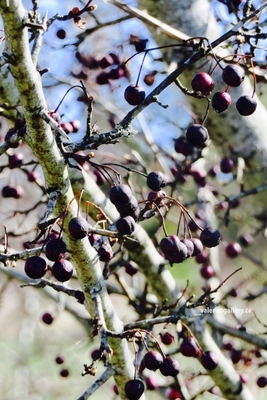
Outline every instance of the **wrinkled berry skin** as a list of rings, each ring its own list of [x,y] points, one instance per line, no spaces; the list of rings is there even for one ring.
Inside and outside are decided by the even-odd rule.
[[[133,217],[131,216],[127,216],[117,220],[116,225],[118,232],[123,235],[130,235],[134,232],[135,228],[135,221]]]
[[[68,229],[71,235],[74,239],[81,239],[87,236],[88,230],[88,224],[84,217],[79,216],[71,219],[68,226]]]
[[[166,186],[167,182],[167,180],[163,173],[159,171],[153,171],[148,174],[146,182],[148,187],[152,190],[155,191],[159,191],[164,187]]]

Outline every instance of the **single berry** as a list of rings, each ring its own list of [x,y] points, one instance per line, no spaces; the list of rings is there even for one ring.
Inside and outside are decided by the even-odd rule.
[[[65,360],[64,359],[62,356],[57,356],[55,360],[56,363],[60,365],[64,363]]]
[[[51,261],[56,261],[61,259],[65,257],[65,254],[67,250],[65,242],[61,239],[59,238],[55,238],[57,239],[52,239],[47,242],[45,249],[45,253],[47,258]]]
[[[192,89],[197,92],[201,92],[202,94],[207,96],[213,90],[214,86],[214,82],[211,76],[208,74],[204,72],[201,72],[196,74],[191,83]]]
[[[229,173],[232,172],[235,166],[234,161],[231,159],[227,157],[225,157],[221,160],[220,165],[221,172],[225,173]]]
[[[140,86],[136,85],[130,85],[125,89],[124,96],[125,99],[130,105],[135,106],[136,106],[140,104],[144,101],[145,97],[145,93],[144,89]]]
[[[116,222],[116,226],[119,233],[123,235],[130,235],[134,232],[135,228],[135,221],[133,217],[131,216],[125,216],[127,217],[119,218]]]
[[[96,76],[96,83],[100,85],[104,85],[109,83],[109,77],[107,72],[102,72]]]
[[[236,364],[241,360],[242,356],[242,350],[237,349],[233,348],[232,349],[230,355],[231,359],[234,365],[235,364]]]
[[[237,257],[242,251],[242,249],[239,243],[235,242],[230,242],[232,243],[228,243],[225,249],[225,252],[228,257],[233,258]]]
[[[133,276],[138,272],[138,266],[135,262],[131,261],[127,261],[124,266],[125,267],[125,271],[128,275]]]
[[[148,351],[145,355],[143,359],[144,367],[150,370],[155,371],[158,369],[159,369],[163,362],[163,358],[161,354],[157,351],[155,351],[151,350],[153,351]]]
[[[199,240],[201,239],[196,238],[192,238],[190,239],[194,246],[194,249],[192,255],[193,257],[198,255],[198,254],[202,252],[203,248],[203,245],[201,241]]]
[[[212,266],[208,264],[205,264],[201,267],[200,272],[201,276],[205,279],[210,279],[215,276],[215,272]]]
[[[125,184],[119,184],[121,185],[112,186],[110,190],[109,196],[110,200],[115,206],[118,204],[124,203],[128,203],[131,199],[133,195],[131,190],[129,186]]]
[[[57,261],[56,260],[52,267],[52,273],[53,275],[58,281],[63,282],[68,281],[71,277],[73,273],[73,266],[71,262],[67,260],[63,259],[61,259]]]
[[[68,377],[69,375],[69,370],[67,369],[63,369],[60,371],[60,375],[63,377]]]
[[[61,128],[63,129],[66,134],[73,133],[73,128],[72,124],[68,123],[70,122],[66,122],[61,124]]]
[[[220,113],[228,109],[231,104],[231,97],[227,92],[223,91],[218,91],[213,95],[211,103],[213,108],[216,112]]]
[[[212,370],[216,368],[218,364],[218,359],[215,353],[211,351],[207,351],[201,354],[200,361],[203,367],[208,370]]]
[[[155,76],[157,73],[157,71],[153,71],[145,75],[143,80],[146,85],[151,86],[154,84],[155,80]]]
[[[115,203],[116,208],[119,213],[121,218],[123,218],[127,216],[131,216],[134,220],[137,220],[139,216],[140,212],[140,208],[137,200],[133,195],[131,199],[129,202],[123,202],[116,204]]]
[[[221,237],[220,233],[216,228],[212,227],[207,227],[202,231],[200,235],[200,239],[203,245],[210,248],[212,247],[216,247],[219,243],[221,239]]]
[[[80,129],[81,128],[81,124],[79,120],[72,120],[74,121],[70,121],[70,125],[71,124],[73,129],[73,133],[77,133]]]
[[[74,239],[81,239],[87,236],[88,232],[88,224],[86,220],[86,219],[81,216],[77,216],[79,217],[75,217],[70,220],[68,227],[69,232]]]
[[[143,394],[145,390],[145,387],[143,382],[139,379],[135,379],[127,381],[124,388],[126,397],[130,400],[138,400]]]
[[[115,383],[113,386],[113,392],[116,393],[114,394],[118,396],[119,395],[119,391],[117,386]]]
[[[2,196],[5,198],[13,198],[18,199],[22,197],[24,193],[24,191],[22,187],[18,185],[14,187],[12,187],[8,185],[7,185],[2,188]]]
[[[110,244],[108,241],[104,241],[99,249],[98,248],[98,253],[100,261],[105,262],[109,262],[112,258],[114,254],[114,253]]]
[[[169,357],[165,357],[162,364],[161,363],[160,370],[161,374],[165,376],[170,376],[175,377],[180,371],[180,366],[177,360],[173,358]]]
[[[180,136],[179,138],[174,141],[174,148],[177,153],[180,154],[184,155],[185,157],[193,154],[194,150],[194,148],[192,144],[183,136]]]
[[[187,256],[190,257],[193,255],[194,250],[194,246],[193,242],[189,239],[183,238],[185,239],[181,239],[180,242],[182,243],[186,246],[187,250]]]
[[[60,39],[61,39],[61,40],[66,38],[67,35],[65,30],[64,29],[60,29],[56,32],[56,36]]]
[[[267,378],[263,376],[262,376],[257,379],[257,383],[258,387],[263,388],[267,386]]]
[[[94,349],[91,353],[92,360],[95,361],[103,361],[105,364],[106,360],[106,356],[103,351],[102,351],[99,349]]]
[[[245,77],[245,73],[243,68],[239,65],[238,64],[235,64],[231,65],[227,65],[224,69],[222,75],[223,81],[228,85],[234,87],[238,87],[243,81]]]
[[[28,181],[31,182],[36,182],[40,179],[40,175],[38,171],[32,171],[28,173]]]
[[[21,153],[16,153],[12,155],[9,155],[8,160],[10,170],[11,169],[21,166],[23,161],[23,154]]]
[[[202,147],[206,141],[209,137],[208,131],[203,125],[199,124],[194,124],[190,126],[189,127],[186,132],[186,137],[189,143],[197,147]]]
[[[54,319],[52,315],[49,313],[47,312],[42,315],[42,320],[45,324],[50,325],[52,324]]]
[[[162,343],[168,346],[172,344],[174,341],[174,336],[168,332],[165,332],[165,333],[161,335],[161,339]]]
[[[200,355],[200,350],[195,340],[191,337],[183,339],[183,340],[180,345],[180,353],[186,357],[198,357],[199,353]]]
[[[150,376],[152,377],[146,377],[145,382],[147,390],[157,390],[159,387],[158,379],[156,377]]]
[[[146,183],[149,188],[150,189],[154,191],[159,191],[164,187],[167,185],[167,181],[166,177],[162,172],[158,171],[151,171],[147,176]]]
[[[31,256],[26,260],[24,268],[26,275],[33,279],[38,279],[42,278],[45,274],[47,270],[47,267],[45,259],[39,256]]]
[[[199,264],[203,264],[208,262],[209,258],[209,252],[206,250],[204,250],[201,252],[195,257],[195,261]]]
[[[252,244],[254,240],[253,236],[252,236],[249,234],[244,234],[239,237],[239,241],[241,245],[246,247]]]
[[[237,101],[236,104],[236,108],[240,115],[244,116],[248,116],[254,113],[257,107],[257,103],[254,98],[246,95],[245,96],[241,96]]]

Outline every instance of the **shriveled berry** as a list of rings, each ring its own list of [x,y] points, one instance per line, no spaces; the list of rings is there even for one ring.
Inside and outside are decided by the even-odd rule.
[[[229,243],[228,243],[225,249],[225,252],[228,257],[233,258],[237,257],[242,251],[242,249],[239,243],[235,242],[231,242]]]
[[[140,104],[144,101],[145,97],[145,93],[144,89],[140,86],[136,85],[130,85],[125,89],[124,96],[125,99],[130,105],[135,106],[136,106]]]
[[[145,355],[143,359],[144,367],[150,370],[155,371],[160,368],[160,367],[163,362],[163,358],[161,354],[157,351],[151,350],[153,351],[148,351]]]
[[[214,82],[211,76],[208,74],[204,72],[201,72],[196,74],[191,83],[192,89],[197,92],[201,92],[204,95],[209,95],[209,93],[213,90],[214,86]]]
[[[75,217],[70,220],[68,227],[69,232],[74,239],[81,239],[87,236],[88,232],[88,224],[86,220],[86,219],[81,216],[77,216],[79,217]]]
[[[150,189],[154,191],[159,191],[164,187],[167,185],[167,180],[165,175],[160,171],[151,171],[147,176],[146,183],[149,188]]]
[[[148,39],[144,39],[139,37],[140,36],[132,35],[131,33],[129,43],[135,47],[136,52],[144,51],[146,48],[146,44],[147,46]]]
[[[47,270],[47,265],[45,259],[39,256],[31,256],[26,260],[24,268],[26,275],[33,279],[38,279],[42,278],[45,274]]]
[[[240,115],[244,116],[248,116],[254,113],[257,107],[257,103],[255,99],[252,97],[245,95],[246,96],[242,96],[237,100],[236,104],[236,108]]]
[[[58,281],[63,282],[68,281],[71,277],[73,273],[73,266],[71,262],[67,260],[63,259],[61,259],[57,261],[56,260],[52,267],[52,273],[53,275]]]
[[[121,185],[112,186],[110,190],[109,197],[111,202],[115,205],[122,203],[122,202],[127,203],[130,201],[133,195],[131,190],[129,186],[125,184],[119,184]]]
[[[223,91],[218,91],[213,95],[211,104],[212,104],[213,109],[217,112],[220,113],[228,109],[231,104],[231,97],[227,92]]]
[[[54,319],[52,315],[50,315],[52,314],[47,312],[42,315],[42,320],[45,324],[50,325],[52,324]]]
[[[116,222],[116,226],[119,233],[123,235],[129,235],[133,233],[135,229],[135,221],[133,217],[131,216],[125,216],[127,217],[119,218]]]
[[[216,228],[212,227],[207,227],[202,231],[200,235],[200,239],[203,245],[210,248],[212,247],[216,247],[219,243],[221,239],[221,237],[220,233]]]
[[[203,125],[199,124],[194,124],[190,126],[189,127],[186,132],[186,137],[189,143],[190,143],[194,146],[198,147],[202,147],[209,137],[208,131]]]
[[[165,376],[170,376],[175,377],[180,371],[180,366],[177,360],[173,358],[169,357],[165,357],[162,364],[161,363],[160,370],[161,374]]]
[[[52,239],[47,242],[45,249],[45,253],[47,258],[51,261],[56,261],[61,259],[64,258],[67,250],[65,242],[61,239],[59,238],[55,238],[57,239]]]
[[[122,219],[123,218],[127,216],[131,216],[134,220],[137,220],[139,216],[140,212],[140,210],[139,205],[137,200],[133,195],[131,199],[128,203],[124,202],[118,203],[115,205]]]
[[[126,382],[124,390],[125,392],[126,397],[130,400],[137,400],[141,397],[145,390],[145,387],[143,382],[139,379],[134,379]]]
[[[211,351],[205,351],[207,352],[203,352],[200,358],[200,361],[203,367],[208,370],[213,370],[217,367],[218,363],[218,359],[215,353]]]
[[[238,64],[235,64],[231,65],[227,65],[224,69],[222,75],[223,81],[228,85],[234,87],[238,87],[243,81],[245,77],[245,72],[243,68],[239,65]]]

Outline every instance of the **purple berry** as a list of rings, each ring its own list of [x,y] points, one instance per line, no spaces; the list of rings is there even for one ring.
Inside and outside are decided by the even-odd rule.
[[[87,236],[88,232],[88,224],[86,220],[86,219],[81,216],[77,216],[79,217],[75,217],[70,220],[68,227],[69,232],[74,239],[81,239]]]
[[[47,312],[42,315],[42,320],[45,324],[50,325],[52,324],[54,319],[52,315],[49,313]]]
[[[196,238],[192,238],[190,239],[194,246],[194,249],[192,255],[193,257],[198,255],[198,254],[202,252],[203,248],[203,245],[201,241],[199,240],[201,239]]]
[[[263,388],[267,386],[267,378],[264,376],[262,376],[257,379],[257,383],[258,387]]]
[[[245,73],[243,68],[239,65],[238,64],[235,64],[231,65],[227,65],[224,69],[222,75],[223,81],[228,85],[234,87],[238,87],[243,81],[245,77]]]
[[[130,400],[138,400],[143,394],[145,390],[145,387],[143,382],[139,379],[134,379],[126,382],[124,390],[125,392],[126,397]]]
[[[234,258],[238,256],[242,251],[242,249],[239,243],[235,242],[232,242],[228,243],[225,249],[225,251],[226,255],[230,258]]]
[[[231,159],[227,157],[225,157],[221,160],[220,165],[221,172],[225,173],[229,173],[232,172],[235,166],[234,161]]]
[[[213,109],[217,112],[220,113],[228,109],[231,104],[231,97],[227,92],[223,91],[218,91],[213,95],[211,104],[212,104]]]
[[[125,99],[130,105],[135,106],[139,105],[144,101],[145,97],[145,93],[144,89],[140,86],[136,85],[130,85],[125,89],[124,96]]]
[[[31,256],[26,260],[24,268],[26,275],[33,279],[38,279],[42,278],[45,274],[47,270],[47,267],[45,259],[39,256]]]
[[[186,357],[198,357],[199,353],[200,355],[200,350],[196,343],[196,341],[191,337],[183,339],[183,340],[180,345],[180,353]]]
[[[180,154],[184,155],[185,157],[193,154],[194,150],[194,148],[192,144],[185,138],[187,137],[180,136],[179,138],[174,141],[174,148],[177,153]]]
[[[215,276],[215,272],[212,266],[208,264],[205,264],[201,267],[200,272],[201,276],[205,279],[210,279]]]
[[[189,143],[197,147],[202,147],[206,141],[209,137],[208,131],[207,130],[203,125],[199,124],[194,124],[190,126],[189,127],[186,132],[186,137]]]
[[[58,238],[56,239],[52,239],[47,242],[45,249],[45,253],[47,258],[51,261],[56,261],[61,259],[65,257],[65,254],[67,250],[65,242],[62,239]]]
[[[63,259],[61,259],[57,261],[56,260],[52,267],[52,273],[53,275],[58,281],[63,282],[68,281],[71,277],[73,273],[73,266],[71,262],[67,260]]]
[[[208,74],[204,72],[201,72],[196,74],[191,83],[192,89],[197,92],[201,92],[204,95],[209,95],[209,93],[213,90],[214,86],[214,82],[211,76]]]
[[[150,190],[151,189],[153,191],[159,191],[164,187],[167,185],[167,181],[166,177],[162,172],[158,171],[151,171],[147,176],[146,183]]]
[[[150,370],[155,371],[160,368],[160,367],[163,362],[163,358],[161,354],[157,351],[155,351],[151,350],[153,351],[148,351],[145,355],[143,359],[144,367]]]
[[[165,357],[162,364],[161,363],[160,370],[161,374],[165,376],[170,376],[175,377],[180,371],[180,367],[178,362],[176,359],[169,357]]]
[[[162,343],[168,346],[172,344],[174,341],[174,336],[168,332],[165,332],[165,333],[161,335],[161,339]]]
[[[221,239],[221,237],[220,233],[216,228],[212,227],[207,227],[202,231],[200,235],[200,239],[203,245],[210,248],[212,247],[216,247],[219,243]]]
[[[131,199],[133,195],[131,190],[129,186],[125,184],[119,184],[121,185],[112,186],[110,190],[109,197],[111,202],[116,206],[116,205],[125,202],[123,203],[128,203]]]
[[[135,228],[135,221],[133,217],[131,216],[127,216],[117,220],[116,225],[118,232],[123,235],[130,235],[134,232]]]
[[[237,100],[236,104],[236,108],[240,115],[244,116],[248,116],[254,113],[257,107],[257,103],[253,97],[247,96],[242,96]]]
[[[215,353],[211,351],[207,351],[201,354],[200,361],[203,367],[208,370],[213,370],[217,367],[218,363],[218,359]]]

